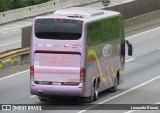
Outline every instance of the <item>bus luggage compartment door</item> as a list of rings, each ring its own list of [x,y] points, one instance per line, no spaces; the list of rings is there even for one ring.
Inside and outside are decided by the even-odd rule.
[[[41,81],[45,82],[46,81],[52,83],[52,84],[57,83],[76,83],[80,82],[80,65],[81,55],[79,54],[75,54],[53,53],[35,53],[34,60],[34,81]]]

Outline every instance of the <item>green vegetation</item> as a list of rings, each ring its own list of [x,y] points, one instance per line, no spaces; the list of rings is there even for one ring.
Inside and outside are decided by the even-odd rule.
[[[0,12],[2,12],[15,9],[25,7],[34,5],[43,3],[51,1],[54,1],[52,0],[0,0]]]

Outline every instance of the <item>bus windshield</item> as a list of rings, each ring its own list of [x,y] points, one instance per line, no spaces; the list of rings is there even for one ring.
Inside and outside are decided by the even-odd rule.
[[[35,22],[35,35],[37,38],[46,39],[64,40],[77,40],[81,38],[82,34],[82,28],[83,22],[78,20],[61,19],[37,19]]]

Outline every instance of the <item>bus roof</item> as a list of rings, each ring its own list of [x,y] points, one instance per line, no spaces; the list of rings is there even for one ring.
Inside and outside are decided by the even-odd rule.
[[[88,20],[92,20],[100,18],[104,18],[109,17],[107,18],[113,17],[121,14],[118,12],[106,10],[102,10],[94,8],[82,7],[84,8],[80,7],[72,7],[70,8],[58,10],[53,13],[53,15],[42,17],[37,17],[40,18],[60,18],[67,19],[80,20],[84,21]]]

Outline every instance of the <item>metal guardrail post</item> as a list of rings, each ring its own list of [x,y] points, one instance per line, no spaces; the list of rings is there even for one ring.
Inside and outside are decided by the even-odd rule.
[[[3,65],[1,60],[0,63],[0,69],[2,69]]]
[[[15,63],[14,57],[12,57],[10,62],[13,67]]]
[[[13,67],[15,64],[15,57],[24,55],[29,54],[30,48],[20,48],[22,49],[14,50],[0,54],[0,69],[4,68],[3,67],[3,61],[10,59],[11,59],[10,62],[10,63]]]

